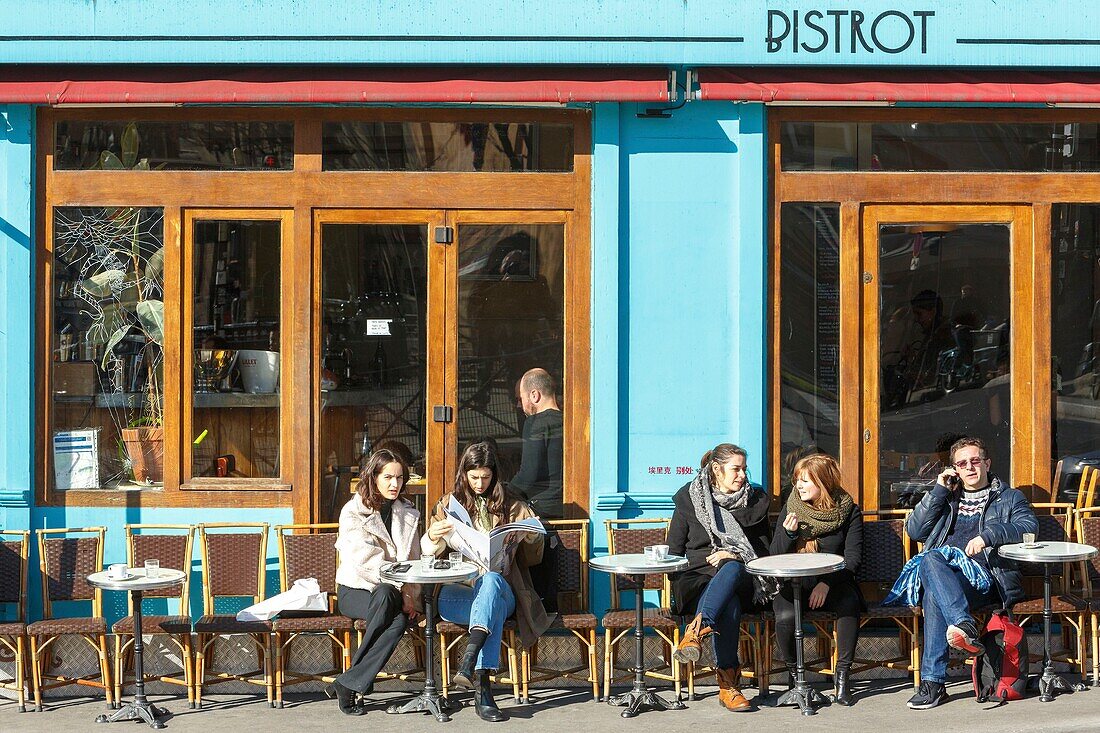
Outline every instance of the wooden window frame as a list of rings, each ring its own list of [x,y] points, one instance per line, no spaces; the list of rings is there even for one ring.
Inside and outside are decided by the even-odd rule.
[[[41,108],[37,121],[37,293],[35,354],[39,367],[35,398],[36,502],[43,506],[137,506],[293,507],[295,522],[311,521],[318,501],[318,457],[313,449],[320,429],[314,387],[319,340],[312,312],[315,265],[314,215],[321,210],[502,210],[527,212],[566,212],[565,368],[571,387],[566,399],[566,499],[587,515],[589,500],[591,225],[591,117],[588,109],[480,108],[323,108],[254,107],[116,108],[94,109]],[[165,487],[157,490],[56,490],[53,486],[51,435],[52,213],[56,207],[140,206],[164,210],[165,299],[184,292],[184,219],[190,209],[235,219],[242,211],[277,210],[289,221],[283,262],[283,286],[296,288],[288,301],[302,305],[292,314],[296,327],[282,330],[282,350],[294,350],[282,363],[281,382],[305,386],[280,416],[282,437],[281,480],[264,486],[214,488],[202,480],[181,485],[183,422],[174,427],[165,419]],[[322,124],[327,121],[554,122],[574,125],[574,168],[570,173],[322,171]],[[55,123],[68,120],[169,121],[293,121],[294,129],[294,170],[270,171],[145,171],[53,170]],[[180,309],[165,308],[166,349],[181,349],[185,329]],[[186,377],[182,363],[173,370],[166,359],[165,394],[180,394]],[[299,437],[288,444],[287,430]]]
[[[861,282],[864,208],[869,205],[996,205],[1030,209],[1029,258],[1017,252],[1013,263],[1030,267],[1030,288],[1014,297],[1013,307],[1029,315],[1027,324],[1014,322],[1012,409],[1013,481],[1030,493],[1034,501],[1050,501],[1052,483],[1051,448],[1051,390],[1030,388],[1050,383],[1051,233],[1051,207],[1055,204],[1100,204],[1100,172],[977,172],[783,171],[781,163],[782,125],[789,122],[1053,123],[1060,122],[1100,122],[1100,109],[966,108],[769,108],[768,128],[771,223],[769,270],[769,381],[769,475],[775,496],[780,493],[780,345],[781,209],[784,203],[831,204],[840,206],[840,294],[842,306],[840,353],[861,354],[862,305]],[[841,469],[846,487],[866,486],[863,430],[878,428],[866,423],[857,389],[842,397],[839,432]],[[864,367],[857,358],[842,360],[839,384],[863,384]],[[877,485],[874,492],[859,490],[854,492],[866,510],[877,507]]]

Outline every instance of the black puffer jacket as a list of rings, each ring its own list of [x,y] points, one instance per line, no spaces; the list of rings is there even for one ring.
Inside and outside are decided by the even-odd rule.
[[[990,492],[979,521],[979,534],[987,545],[984,551],[996,588],[1005,607],[1010,608],[1024,597],[1022,586],[1022,574],[1016,562],[1000,556],[994,549],[1002,545],[1022,542],[1023,533],[1037,533],[1037,521],[1028,500],[1021,491],[1008,486],[990,474]],[[920,500],[907,520],[906,531],[913,540],[924,543],[924,550],[941,547],[949,534],[958,510],[960,491],[954,491],[938,484]]]
[[[686,556],[689,562],[687,570],[670,576],[674,610],[678,613],[687,614],[693,613],[699,596],[718,570],[705,560],[714,550],[709,533],[698,518],[689,492],[690,482],[679,489],[673,498],[675,506],[668,533],[668,543],[672,554]],[[769,533],[768,511],[770,498],[763,490],[753,487],[747,507],[732,512],[757,554],[762,557],[768,555]]]

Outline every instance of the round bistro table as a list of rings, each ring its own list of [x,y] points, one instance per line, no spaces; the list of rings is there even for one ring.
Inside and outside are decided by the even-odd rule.
[[[440,694],[435,679],[435,648],[434,644],[435,628],[435,586],[466,581],[476,577],[479,573],[477,566],[465,560],[454,568],[424,571],[418,561],[408,561],[413,566],[405,572],[396,573],[391,570],[396,563],[385,564],[380,570],[380,579],[393,582],[420,584],[425,618],[425,670],[424,689],[407,703],[390,705],[385,712],[392,714],[399,714],[413,712],[430,712],[439,722],[446,722],[451,719],[448,713],[454,709],[448,699]]]
[[[621,716],[628,719],[636,716],[645,707],[656,709],[681,709],[686,707],[678,701],[667,701],[648,688],[645,680],[643,598],[645,574],[667,574],[685,569],[688,565],[687,558],[680,556],[669,556],[660,561],[650,561],[642,554],[617,554],[590,559],[590,568],[615,575],[630,575],[636,590],[635,613],[635,654],[634,679],[632,689],[627,693],[608,697],[608,703],[613,706],[625,706],[626,710],[622,711]]]
[[[845,568],[844,557],[828,553],[789,553],[757,558],[747,563],[746,568],[751,574],[792,580],[794,594],[796,661],[795,686],[781,695],[774,706],[797,705],[806,716],[817,714],[814,705],[827,703],[828,699],[805,682],[801,599],[802,601],[802,579],[829,573]]]
[[[138,720],[146,723],[156,730],[166,726],[158,717],[166,712],[150,703],[145,694],[143,659],[144,647],[142,633],[142,592],[182,585],[186,578],[184,571],[166,568],[160,568],[156,576],[151,578],[146,575],[146,569],[142,568],[128,568],[128,576],[124,579],[111,578],[106,570],[86,576],[87,582],[92,586],[106,590],[129,591],[131,595],[134,621],[134,656],[135,690],[133,701],[122,706],[110,715],[102,714],[95,719],[97,723]]]
[[[1070,685],[1062,676],[1055,674],[1051,657],[1052,590],[1051,567],[1055,564],[1086,560],[1097,554],[1097,548],[1085,544],[1052,541],[1040,542],[1033,546],[1026,546],[1021,543],[1004,545],[997,548],[997,552],[1003,557],[1013,560],[1043,564],[1044,573],[1044,596],[1043,600],[1044,640],[1044,652],[1043,667],[1039,682],[1040,700],[1044,702],[1052,701],[1056,692],[1063,691],[1086,690],[1085,684]]]

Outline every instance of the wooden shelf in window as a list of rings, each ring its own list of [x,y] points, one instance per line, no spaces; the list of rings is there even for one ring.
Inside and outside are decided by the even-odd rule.
[[[279,393],[258,394],[234,392],[232,393],[195,393],[194,398],[194,408],[275,408],[279,406]],[[96,408],[129,409],[140,408],[145,393],[102,393],[94,395],[71,395],[55,393],[54,401],[58,403],[75,404],[93,404]]]

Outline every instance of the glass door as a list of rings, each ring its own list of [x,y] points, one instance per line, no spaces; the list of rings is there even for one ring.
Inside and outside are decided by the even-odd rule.
[[[569,387],[569,374],[565,373],[566,263],[566,212],[449,212],[449,222],[454,228],[456,245],[448,250],[455,276],[448,279],[447,314],[453,314],[447,334],[447,403],[456,406],[454,421],[447,426],[447,476],[453,476],[462,451],[471,443],[487,439],[497,445],[501,476],[511,487],[525,496],[544,519],[560,519],[569,515],[567,497],[563,496],[565,464],[563,397]]]
[[[863,211],[861,352],[864,388],[860,396],[849,395],[846,401],[862,400],[864,508],[906,508],[916,503],[947,464],[950,445],[963,435],[976,436],[987,444],[993,473],[1015,484],[1030,481],[1030,444],[1033,431],[1031,401],[1034,367],[1026,346],[1033,338],[1033,315],[1026,305],[1031,288],[1031,214],[1030,207],[989,206],[868,206]]]
[[[427,485],[438,486],[444,479],[442,468],[443,425],[430,420],[433,405],[442,403],[444,363],[443,332],[445,321],[442,301],[447,263],[447,244],[435,242],[435,232],[444,227],[444,212],[432,211],[322,211],[315,214],[314,300],[315,368],[314,383],[315,413],[319,418],[315,436],[319,475],[314,514],[319,521],[334,522],[356,485],[356,477],[366,458],[375,449],[388,448],[403,456],[413,470],[407,491],[424,512]]]

